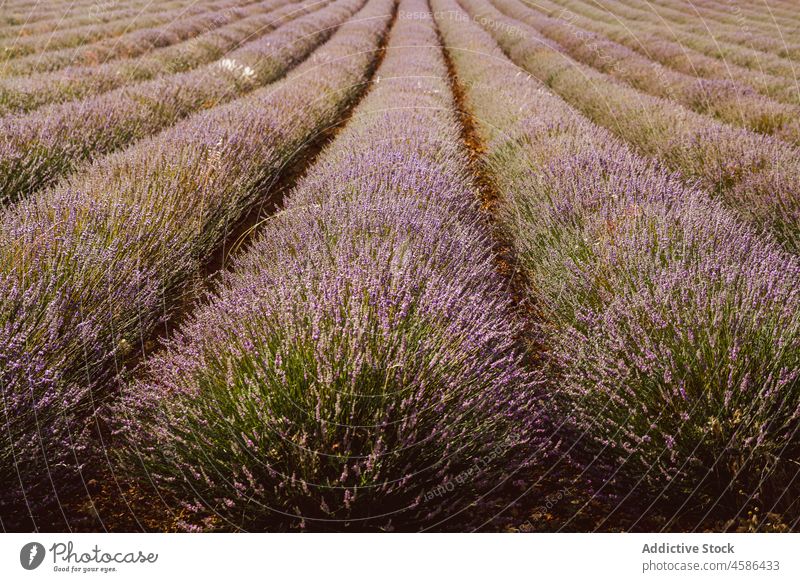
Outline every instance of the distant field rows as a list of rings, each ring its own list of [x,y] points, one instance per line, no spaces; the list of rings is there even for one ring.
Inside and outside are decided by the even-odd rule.
[[[522,2],[496,2],[502,12],[531,26],[546,37],[560,45],[570,56],[614,78],[619,79],[644,92],[674,101],[695,111],[713,116],[724,122],[757,132],[773,135],[795,145],[800,144],[800,107],[781,104],[757,95],[749,88],[730,82],[705,80],[668,69],[625,47],[566,21],[548,17],[525,6]]]
[[[688,179],[697,179],[710,191],[721,198],[744,219],[760,229],[769,230],[794,252],[800,251],[800,156],[797,149],[771,138],[724,125],[685,109],[668,100],[654,98],[615,82],[611,78],[572,60],[557,47],[541,38],[535,30],[504,15],[491,4],[480,0],[459,0],[473,17],[493,23],[491,32],[514,62],[541,80],[552,90],[596,123],[607,128],[642,152],[660,160],[669,168],[680,172]],[[512,4],[518,0],[493,0],[498,5]]]
[[[664,18],[660,13],[667,12],[673,15],[677,12],[673,10],[658,10],[657,5],[635,2],[639,6],[632,8],[622,0],[608,0],[602,7],[617,14],[630,24],[635,22],[637,27],[643,27],[668,40],[676,40],[685,46],[712,57],[727,61],[750,69],[796,79],[798,63],[774,54],[752,49],[748,47],[724,42],[707,29],[704,34],[700,32],[692,32],[679,25],[670,25],[670,21]],[[687,18],[687,11],[678,12],[680,18]]]
[[[5,76],[24,75],[55,70],[71,65],[97,65],[119,58],[133,58],[151,50],[186,40],[209,29],[226,23],[237,16],[232,11],[241,6],[252,4],[255,0],[226,0],[210,6],[212,10],[209,14],[201,7],[171,11],[149,23],[147,27],[136,30],[128,31],[128,26],[123,27],[117,36],[95,42],[80,42],[74,46],[70,43],[64,48],[50,50],[48,38],[42,40],[41,44],[48,49],[43,53],[40,48],[33,48],[33,54],[7,60],[1,69]],[[20,47],[16,45],[12,50]]]
[[[638,7],[662,15],[670,26],[674,23],[682,28],[695,34],[704,34],[731,44],[737,44],[749,47],[762,53],[797,60],[800,48],[797,44],[797,40],[800,36],[800,22],[795,11],[790,13],[773,10],[767,16],[759,13],[760,19],[743,2],[735,6],[710,0],[695,0],[687,8],[656,0],[648,5],[639,3]]]
[[[576,0],[560,0],[556,3],[549,0],[524,0],[550,16],[562,15],[580,26],[604,35],[662,64],[686,74],[715,79],[727,79],[742,83],[767,96],[787,103],[800,104],[800,84],[797,79],[777,76],[753,70],[714,58],[692,49],[683,46],[677,42],[657,35],[646,27],[630,27],[620,23],[605,11]],[[565,7],[569,12],[564,13]]]
[[[764,26],[745,17],[739,5],[728,20],[703,17],[701,3],[689,2],[674,4],[645,3],[638,0],[612,0],[607,3],[599,4],[591,0],[580,0],[582,4],[598,8],[621,23],[637,26],[645,25],[648,30],[654,30],[662,37],[681,42],[685,46],[718,58],[724,58],[732,63],[767,72],[790,74],[797,64],[797,43],[800,38],[799,20],[788,28],[779,31],[775,20]]]
[[[176,16],[202,13],[203,8],[187,0],[179,0],[160,4],[155,2],[149,11],[144,8],[126,10],[119,18],[108,22],[93,22],[73,28],[69,28],[69,21],[58,20],[52,24],[53,30],[36,31],[25,29],[16,32],[9,28],[3,30],[2,54],[5,60],[35,53],[77,46],[105,38],[114,37],[142,28],[168,24],[174,21]]]
[[[230,15],[230,23],[218,22],[219,26],[196,29],[197,35],[186,41],[148,51],[137,58],[123,59],[94,66],[70,65],[59,71],[0,79],[0,115],[21,111],[29,111],[48,103],[69,101],[112,90],[118,87],[148,80],[159,76],[183,72],[222,57],[242,44],[268,32],[283,18],[287,19],[300,12],[296,7],[278,13],[277,9],[289,4],[292,0],[266,0],[236,11],[225,12]]]
[[[0,152],[0,182],[4,196],[0,202],[13,202],[49,185],[88,161],[164,129],[192,113],[230,101],[279,78],[306,56],[351,15],[354,0],[339,0],[318,10],[319,4],[312,2],[300,6],[287,5],[275,12],[273,21],[278,27],[265,26],[258,32],[267,33],[245,44],[222,59],[198,69],[158,78],[85,99],[47,107],[23,116],[8,116],[0,120],[5,146]]]
[[[141,0],[124,3],[116,2],[106,5],[99,3],[95,0],[88,8],[75,1],[64,5],[62,11],[48,9],[41,19],[37,19],[30,13],[21,19],[19,24],[10,24],[3,26],[0,30],[0,38],[33,36],[41,34],[71,30],[79,27],[94,26],[104,23],[112,23],[118,20],[146,14],[151,11],[156,11],[169,9],[171,3],[160,4],[150,0]],[[2,12],[0,16],[4,21],[8,20],[8,13]],[[77,14],[71,14],[70,8],[74,6],[77,10]]]

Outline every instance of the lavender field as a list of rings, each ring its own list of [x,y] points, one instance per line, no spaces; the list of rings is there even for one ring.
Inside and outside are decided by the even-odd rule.
[[[800,9],[790,0],[0,0],[0,531],[115,532],[140,531],[800,532]]]

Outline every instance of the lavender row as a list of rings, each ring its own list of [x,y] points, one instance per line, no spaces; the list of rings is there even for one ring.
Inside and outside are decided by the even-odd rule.
[[[203,14],[207,8],[197,6],[184,0],[177,0],[160,6],[158,11],[144,13],[140,10],[136,10],[127,18],[108,23],[99,22],[75,28],[58,28],[38,34],[25,33],[10,37],[6,36],[0,49],[3,61],[9,60],[29,55],[35,55],[60,49],[78,48],[104,39],[108,42],[113,42],[116,37],[135,32],[137,29],[169,25],[178,19]],[[214,9],[213,4],[208,7]]]
[[[211,108],[244,95],[258,87],[276,80],[308,55],[354,13],[363,0],[339,0],[317,11],[318,4],[315,0],[300,7],[288,5],[272,13],[274,23],[282,26],[243,46],[226,57],[196,70],[164,77],[122,88],[89,99],[44,107],[27,115],[0,118],[0,202],[15,201],[51,184],[90,160],[164,129],[196,111]],[[284,19],[300,15],[285,25]]]
[[[795,105],[800,104],[800,90],[794,79],[769,75],[715,59],[681,45],[671,39],[665,39],[643,25],[637,26],[635,33],[630,27],[603,10],[593,5],[588,5],[580,0],[537,0],[535,8],[549,15],[575,24],[585,29],[599,33],[643,55],[668,67],[686,74],[710,79],[729,80],[749,86],[763,95],[779,101]]]
[[[775,136],[795,145],[800,144],[800,107],[774,102],[760,95],[752,89],[727,81],[701,79],[670,70],[601,35],[587,31],[567,22],[549,17],[526,7],[520,0],[501,0],[493,3],[507,16],[525,23],[563,48],[565,52],[578,61],[590,66],[643,92],[677,102],[699,113],[710,115],[724,122],[757,132]]]
[[[797,459],[800,422],[800,262],[738,221],[727,210],[656,163],[641,158],[603,129],[596,127],[534,79],[521,74],[494,41],[451,0],[434,0],[441,30],[485,148],[484,167],[501,194],[500,220],[515,250],[532,298],[541,311],[540,330],[546,351],[553,401],[573,435],[563,445],[584,470],[581,480],[593,483],[598,496],[632,495],[625,503],[641,510],[658,501],[675,511],[738,508],[755,497],[760,503],[779,502],[780,493],[797,494],[791,458]]]
[[[3,64],[2,71],[3,76],[27,75],[57,70],[69,66],[86,66],[99,65],[116,59],[137,57],[152,50],[187,40],[208,30],[229,23],[235,16],[234,9],[254,3],[257,0],[225,0],[202,8],[196,7],[181,8],[149,18],[141,18],[134,21],[147,25],[146,29],[135,26],[136,30],[129,30],[130,25],[119,27],[119,34],[96,42],[84,43],[78,39],[79,45],[53,50],[46,49],[52,35],[45,35],[39,44],[31,49],[35,53],[8,60]],[[16,41],[9,52],[13,53],[26,47]],[[101,30],[107,29],[109,25],[100,25]]]
[[[479,0],[461,0],[461,5],[483,24],[515,63],[546,83],[548,87],[599,125],[607,128],[642,153],[660,160],[668,169],[679,171],[687,180],[697,180],[709,191],[720,198],[744,220],[774,235],[793,252],[800,251],[800,156],[797,149],[774,138],[731,127],[685,109],[670,101],[646,95],[611,80],[608,76],[576,62],[565,54],[558,45],[541,37],[534,29],[503,15],[492,4]]]
[[[453,528],[482,524],[500,507],[495,489],[536,452],[538,419],[533,378],[522,368],[514,337],[519,332],[495,269],[490,236],[479,214],[442,53],[433,23],[402,18],[402,14],[428,9],[425,0],[404,0],[375,84],[348,124],[315,164],[210,300],[179,333],[167,351],[150,362],[147,378],[126,392],[120,432],[128,438],[128,467],[184,503],[188,529],[224,530],[347,529],[367,530]]]
[[[697,0],[696,4],[701,7],[707,7],[716,11],[721,14],[725,14],[728,21],[733,24],[741,20],[740,15],[745,16],[751,22],[761,22],[765,27],[774,26],[778,24],[783,27],[797,27],[800,23],[794,3],[790,0],[786,2],[778,0],[773,0],[763,3],[766,11],[757,6],[753,6],[746,1],[722,0]]]
[[[797,31],[791,28],[797,28],[798,22],[787,25],[775,12],[762,14],[767,19],[755,18],[756,14],[748,12],[746,4],[727,3],[721,10],[717,3],[699,0],[692,3],[691,11],[680,13],[672,3],[666,2],[661,4],[672,8],[667,25],[672,27],[672,22],[679,22],[681,27],[694,34],[701,36],[710,36],[731,45],[739,45],[763,53],[794,61],[800,56]]]
[[[136,59],[120,60],[96,66],[73,66],[49,73],[0,79],[0,116],[14,112],[29,111],[50,103],[81,99],[127,85],[152,79],[159,76],[184,72],[222,57],[228,52],[237,48],[243,43],[272,30],[278,23],[276,15],[271,13],[295,0],[265,0],[249,7],[225,12],[230,23],[219,28],[209,30],[187,41],[152,51]],[[286,19],[302,13],[302,4],[294,4],[295,10],[285,11],[277,15]]]
[[[178,301],[207,256],[233,226],[268,191],[294,157],[303,154],[311,138],[334,123],[368,79],[378,46],[387,28],[393,6],[391,0],[371,0],[321,48],[282,81],[228,105],[205,112],[127,150],[101,160],[73,180],[19,205],[1,219],[0,236],[0,385],[4,390],[0,472],[0,514],[5,522],[26,515],[17,508],[28,496],[34,521],[49,517],[57,495],[76,492],[76,474],[87,461],[96,468],[102,462],[97,449],[86,450],[85,432],[99,403],[108,395],[119,367]],[[318,29],[328,17],[320,12]]]

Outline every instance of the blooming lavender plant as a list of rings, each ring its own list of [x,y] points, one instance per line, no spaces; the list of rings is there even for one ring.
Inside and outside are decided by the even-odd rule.
[[[501,221],[517,253],[531,293],[541,311],[540,327],[550,364],[552,398],[572,430],[571,459],[580,459],[584,478],[594,483],[598,494],[636,492],[624,500],[628,507],[645,508],[661,502],[678,512],[728,511],[728,518],[746,502],[779,503],[783,492],[789,505],[797,491],[796,464],[800,455],[800,262],[744,225],[702,191],[687,185],[655,163],[641,158],[602,129],[595,127],[534,79],[521,75],[488,34],[465,18],[440,18],[440,26],[480,134],[486,145],[484,165],[502,194]],[[433,0],[439,14],[461,11],[454,0]]]
[[[521,365],[514,338],[519,331],[496,271],[489,234],[478,212],[443,58],[433,22],[398,18],[376,81],[350,122],[321,157],[211,299],[182,330],[166,352],[151,361],[147,376],[125,395],[120,432],[128,438],[128,467],[156,480],[159,487],[185,502],[189,529],[391,529],[452,528],[480,525],[498,509],[503,480],[526,467],[541,445],[542,426],[532,377]],[[400,13],[417,13],[428,6],[423,0],[402,0]],[[447,495],[431,494],[442,484]]]
[[[84,100],[46,107],[28,115],[10,116],[0,119],[0,202],[13,201],[51,184],[83,163],[168,127],[190,114],[240,97],[279,78],[309,55],[363,4],[364,0],[338,0],[332,4],[302,16],[243,46],[226,57],[199,69],[126,87]],[[280,12],[291,15],[295,8],[286,5]]]
[[[307,148],[309,139],[336,122],[368,78],[393,8],[392,0],[372,0],[308,60],[280,82],[257,91],[245,99],[205,112],[133,147],[99,161],[72,180],[24,202],[3,216],[0,226],[0,328],[3,332],[0,385],[4,391],[2,414],[4,428],[0,442],[0,513],[5,527],[24,519],[27,502],[34,523],[49,522],[60,514],[47,501],[56,495],[75,494],[80,482],[76,473],[88,457],[100,462],[94,447],[82,455],[73,438],[95,425],[93,410],[110,394],[116,376],[126,357],[182,299],[182,293],[205,259],[231,228],[269,189],[290,162]],[[64,475],[50,481],[48,469],[57,467]],[[98,440],[83,439],[80,447],[99,446]]]
[[[310,11],[313,6],[322,6],[317,2],[302,4],[292,3],[292,8],[284,8],[293,0],[266,0],[243,9],[225,12],[238,20],[199,35],[187,41],[152,51],[136,59],[119,60],[96,66],[70,66],[55,72],[0,79],[0,115],[16,112],[32,110],[52,102],[61,102],[84,98],[124,86],[152,79],[159,76],[184,72],[223,57],[229,52],[260,35],[267,34],[279,25]]]

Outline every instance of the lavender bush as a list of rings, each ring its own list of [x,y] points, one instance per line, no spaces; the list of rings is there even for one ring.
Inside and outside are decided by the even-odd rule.
[[[49,103],[81,99],[127,85],[152,79],[159,76],[184,72],[223,57],[246,42],[271,31],[279,25],[321,4],[317,2],[304,4],[293,3],[289,9],[285,7],[292,0],[266,0],[243,9],[227,11],[235,21],[227,25],[212,29],[187,41],[152,51],[135,59],[119,60],[96,66],[70,66],[55,72],[0,79],[0,115],[6,115],[13,112],[28,111]]]
[[[573,459],[582,459],[583,477],[599,485],[596,492],[624,494],[627,507],[647,508],[651,502],[698,515],[724,508],[730,516],[747,501],[790,504],[798,491],[796,463],[800,457],[800,263],[732,217],[728,211],[653,162],[642,159],[605,131],[591,124],[534,79],[522,75],[487,34],[467,19],[441,17],[439,23],[480,135],[486,144],[485,167],[502,193],[501,219],[529,282],[529,290],[541,310],[540,328],[547,348],[553,400],[573,428]],[[454,0],[434,0],[433,8],[441,14],[463,14]]]
[[[207,257],[237,221],[264,195],[294,157],[305,152],[309,139],[338,120],[345,106],[357,96],[369,75],[393,8],[392,0],[372,0],[308,60],[292,71],[283,81],[257,91],[245,99],[202,113],[128,150],[107,157],[68,182],[28,200],[6,213],[0,221],[0,325],[3,350],[0,366],[4,430],[0,442],[0,513],[5,527],[30,528],[23,508],[28,501],[34,524],[56,520],[60,514],[46,502],[57,494],[75,496],[80,488],[79,472],[87,458],[101,464],[96,448],[81,453],[80,447],[102,444],[85,438],[77,448],[74,440],[95,424],[93,412],[106,398],[127,355],[142,344],[155,325],[184,300],[182,294]],[[55,467],[65,474],[49,480]],[[32,433],[30,427],[39,425],[43,430]]]
[[[128,466],[184,502],[189,529],[255,530],[305,528],[314,530],[456,528],[481,524],[502,507],[497,488],[528,464],[543,442],[532,376],[522,368],[514,340],[518,329],[496,272],[490,237],[479,216],[446,69],[433,22],[400,18],[394,26],[377,82],[346,127],[324,153],[209,302],[185,326],[167,351],[150,362],[147,377],[125,395],[120,432],[128,438]],[[402,0],[400,14],[425,10],[424,0]]]
[[[126,87],[84,100],[46,107],[27,115],[4,117],[0,121],[0,202],[13,201],[51,184],[83,163],[168,127],[190,114],[232,100],[281,77],[323,42],[363,4],[364,0],[338,0],[316,12],[312,11],[243,46],[222,59],[199,69]],[[296,12],[294,7],[286,6],[279,11],[285,16]],[[280,21],[281,13],[274,16]]]

